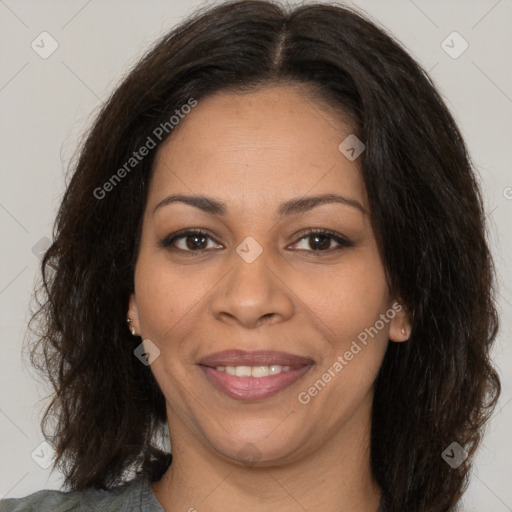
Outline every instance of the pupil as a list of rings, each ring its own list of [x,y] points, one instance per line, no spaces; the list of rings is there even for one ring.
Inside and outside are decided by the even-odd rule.
[[[330,240],[328,236],[324,235],[313,235],[310,237],[312,237],[314,241],[313,245],[319,245],[322,247],[313,247],[316,249],[321,249],[319,248],[328,249],[330,244]],[[324,243],[317,243],[318,240],[322,240],[323,238]]]
[[[202,249],[205,241],[206,237],[202,235],[192,235],[188,237],[187,238],[187,247],[190,249]],[[201,243],[197,244],[195,243],[198,239],[202,239],[204,241]],[[193,238],[194,242],[188,243]]]

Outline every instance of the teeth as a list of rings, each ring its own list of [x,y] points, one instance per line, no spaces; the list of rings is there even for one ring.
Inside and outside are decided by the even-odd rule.
[[[225,372],[231,375],[235,375],[238,377],[254,377],[258,378],[278,374],[284,371],[289,371],[291,366],[272,365],[267,366],[221,366],[217,366],[215,370]]]
[[[255,366],[257,367],[252,367],[251,372],[251,376],[259,378],[260,377],[268,376],[270,374],[269,367],[267,366]]]
[[[247,366],[238,366],[236,367],[235,368],[235,372],[236,376],[240,377],[244,377],[251,376],[251,367]]]

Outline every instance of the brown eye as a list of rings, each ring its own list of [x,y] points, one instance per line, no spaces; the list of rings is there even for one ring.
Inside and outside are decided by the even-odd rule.
[[[194,235],[189,235],[181,237],[185,242],[186,247],[191,250],[202,249],[206,249],[207,245],[207,237],[203,235],[193,234]]]
[[[324,230],[310,230],[301,237],[299,241],[294,244],[294,248],[307,251],[307,252],[320,253],[330,252],[353,246],[353,245],[348,239],[337,233]],[[305,240],[304,247],[296,247],[303,241]],[[333,247],[333,241],[335,245]]]
[[[170,235],[163,240],[160,245],[173,250],[185,252],[198,252],[207,250],[213,248],[223,248],[217,244],[215,247],[208,246],[208,240],[214,241],[209,234],[200,230],[189,230],[187,231],[183,231]]]
[[[326,235],[322,235],[314,234],[309,236],[309,241],[310,247],[314,250],[325,250],[330,248],[332,240],[332,238]]]

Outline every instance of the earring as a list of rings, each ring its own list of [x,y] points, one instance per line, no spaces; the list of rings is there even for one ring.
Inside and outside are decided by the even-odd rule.
[[[401,333],[405,335],[406,333],[406,332],[405,328],[402,328],[401,331]]]
[[[136,335],[135,328],[132,326],[131,325],[130,331],[133,336],[135,336]],[[132,319],[128,317],[126,320],[127,320],[128,324],[131,324],[132,323]]]

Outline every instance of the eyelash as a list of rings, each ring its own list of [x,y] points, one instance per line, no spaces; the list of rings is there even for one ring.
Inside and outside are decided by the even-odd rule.
[[[316,256],[320,256],[324,254],[331,254],[332,252],[353,246],[352,242],[337,233],[324,229],[310,229],[301,234],[299,239],[291,245],[294,245],[303,240],[314,235],[318,236],[327,237],[339,244],[338,247],[326,249],[326,250],[313,249],[309,250],[300,249],[300,251],[305,251],[311,253]],[[197,253],[201,254],[212,249],[206,249],[190,250],[180,249],[172,246],[177,240],[191,236],[198,236],[208,238],[217,243],[209,233],[200,229],[186,229],[170,235],[161,241],[160,246],[177,252],[194,254],[192,253]]]

